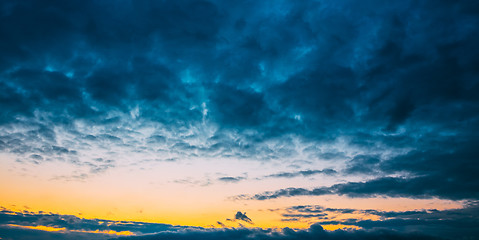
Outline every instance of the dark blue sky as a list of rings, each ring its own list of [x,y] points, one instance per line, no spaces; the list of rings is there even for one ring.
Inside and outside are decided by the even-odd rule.
[[[479,199],[479,89],[479,2],[442,0],[416,1],[282,1],[113,1],[59,0],[53,1],[0,1],[0,148],[4,168],[20,174],[35,175],[35,168],[49,163],[62,162],[77,169],[49,174],[48,181],[84,181],[122,168],[135,169],[152,169],[151,162],[198,165],[196,176],[181,169],[164,178],[176,184],[185,183],[197,186],[248,184],[278,180],[274,188],[239,190],[227,198],[245,202],[302,197],[335,196],[350,198],[377,198],[437,199],[457,202],[465,207],[449,222],[440,222],[444,215],[419,212],[419,217],[399,218],[376,225],[358,219],[343,223],[361,227],[371,232],[357,232],[359,238],[370,239],[379,234],[397,234],[371,231],[379,227],[404,232],[399,226],[412,219],[434,219],[422,228],[412,229],[420,234],[435,234],[429,229],[440,228],[445,224],[451,228],[445,236],[474,236],[477,232],[472,225],[479,223],[476,204]],[[209,169],[210,159],[265,166],[264,171],[238,168]],[[307,238],[322,232],[313,227],[294,234],[285,230],[281,239]],[[250,234],[264,240],[263,232],[246,233],[228,229],[222,236]],[[340,232],[327,235],[333,239],[355,232]],[[459,225],[466,217],[470,224],[463,228]],[[288,179],[298,180],[289,185]]]

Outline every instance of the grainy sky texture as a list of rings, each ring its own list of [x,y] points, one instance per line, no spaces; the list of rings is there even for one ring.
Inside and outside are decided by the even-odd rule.
[[[474,0],[375,1],[327,0],[206,1],[90,0],[2,0],[0,8],[0,239],[379,239],[479,239],[479,2]]]

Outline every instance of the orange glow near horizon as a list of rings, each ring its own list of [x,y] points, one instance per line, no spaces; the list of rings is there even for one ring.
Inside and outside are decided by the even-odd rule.
[[[461,208],[462,204],[458,202],[434,199],[378,198],[361,199],[342,196],[308,196],[273,199],[264,201],[242,200],[232,201],[229,197],[242,193],[250,186],[258,191],[275,189],[269,185],[263,186],[256,184],[241,183],[234,186],[238,189],[232,189],[226,184],[221,184],[205,187],[190,187],[171,184],[150,184],[147,180],[150,176],[142,176],[143,172],[130,174],[128,180],[121,177],[129,173],[121,169],[111,171],[103,175],[93,177],[84,181],[68,181],[52,180],[50,171],[57,171],[61,167],[68,168],[61,163],[50,163],[36,167],[35,175],[21,174],[21,170],[7,166],[0,168],[0,205],[13,211],[49,212],[66,215],[72,215],[87,219],[101,219],[117,221],[129,221],[170,224],[174,225],[208,227],[219,227],[217,221],[223,222],[228,227],[238,227],[238,223],[224,221],[228,218],[232,218],[237,211],[247,212],[248,216],[253,220],[254,225],[243,223],[247,227],[274,228],[308,228],[312,222],[306,221],[282,221],[281,211],[269,211],[273,209],[284,209],[292,206],[303,205],[319,205],[332,208],[373,209],[387,211],[403,211],[419,209],[446,209]],[[324,229],[333,230],[345,227],[336,225],[327,225]],[[340,220],[349,218],[348,214],[334,218]],[[367,219],[372,216],[353,216]],[[2,163],[9,162],[2,158]]]
[[[119,232],[111,230],[97,230],[93,231],[81,230],[67,230],[66,228],[62,228],[46,226],[38,225],[40,226],[26,226],[14,224],[7,224],[7,226],[17,228],[22,228],[27,229],[44,231],[53,232],[70,232],[87,233],[91,233],[104,234],[122,236],[130,236],[134,235],[132,232],[128,231],[121,231]]]

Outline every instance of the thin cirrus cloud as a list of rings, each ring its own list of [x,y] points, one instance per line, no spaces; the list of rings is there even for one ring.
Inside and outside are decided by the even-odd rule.
[[[187,183],[191,189],[200,186],[213,190],[217,199],[200,199],[202,203],[247,204],[286,203],[290,200],[337,196],[353,199],[378,197],[441,200],[451,200],[461,204],[478,201],[479,141],[479,56],[478,43],[479,8],[476,1],[308,1],[253,1],[249,2],[199,1],[26,1],[0,2],[0,168],[20,179],[35,178],[39,185],[66,184],[65,189],[92,184],[83,191],[94,193],[95,181],[105,183],[119,183],[117,176],[129,184],[146,188],[130,195],[150,203],[159,200],[148,196],[179,196],[157,191],[161,189],[178,190],[172,183]],[[329,224],[363,227],[358,231],[329,232],[314,224],[324,212],[311,215],[310,229],[298,230],[224,229],[220,230],[197,228],[161,233],[143,238],[232,238],[295,239],[321,236],[325,239],[353,238],[422,237],[430,226],[419,220],[421,228],[400,228],[393,225],[410,224],[414,215],[425,220],[431,213],[419,211],[405,217],[393,216],[383,221],[361,220],[330,220]],[[26,222],[7,224],[31,226],[36,225],[36,216],[25,214]],[[461,214],[476,219],[469,205]],[[7,234],[19,234],[22,229],[10,227]],[[391,212],[374,213],[383,219]],[[293,222],[302,219],[290,217],[282,220]],[[255,224],[261,223],[261,216],[254,216]],[[469,236],[476,232],[467,230],[463,236]],[[16,205],[11,202],[1,202],[6,206]],[[431,225],[443,224],[434,220]],[[211,194],[197,195],[208,198]],[[383,232],[372,229],[388,229]]]
[[[304,170],[288,172],[281,172],[254,178],[248,178],[248,176],[228,176],[220,177],[216,179],[218,182],[227,183],[236,183],[247,180],[255,181],[259,181],[264,179],[273,178],[284,178],[289,179],[287,178],[304,177],[310,177],[319,174],[324,174],[329,176],[337,174],[335,170],[327,168],[329,169],[317,170]],[[209,179],[205,182],[198,181],[200,180],[195,181],[191,179],[179,179],[174,181],[175,183],[186,184],[198,185],[207,186],[213,182]]]

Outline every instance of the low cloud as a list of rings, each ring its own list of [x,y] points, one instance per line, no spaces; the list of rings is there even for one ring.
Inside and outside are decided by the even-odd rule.
[[[315,224],[305,230],[294,230],[289,228],[279,229],[240,228],[230,229],[207,229],[189,230],[177,232],[164,232],[149,236],[128,237],[120,238],[118,239],[145,240],[170,239],[180,240],[187,239],[199,239],[218,240],[222,239],[243,240],[295,240],[312,239],[333,240],[354,239],[361,240],[384,239],[393,239],[402,240],[411,239],[424,240],[443,239],[418,233],[406,233],[402,232],[385,230],[365,231],[344,231],[340,230],[332,232],[326,231],[319,224]]]
[[[253,224],[252,220],[247,216],[246,217],[246,213],[243,213],[239,211],[235,214],[235,219],[238,220],[244,221],[248,223]]]
[[[221,222],[216,222],[222,229],[213,229],[162,224],[124,221],[114,221],[98,219],[85,219],[70,215],[60,215],[51,213],[17,212],[10,211],[3,208],[0,212],[0,238],[5,239],[36,239],[41,240],[60,239],[64,240],[75,239],[133,239],[175,239],[179,240],[186,239],[252,239],[272,240],[319,239],[356,239],[360,240],[375,239],[456,239],[460,238],[473,239],[477,234],[477,219],[469,217],[478,213],[477,203],[472,203],[463,209],[439,210],[434,209],[409,211],[402,212],[369,210],[345,209],[326,208],[313,205],[294,206],[283,210],[279,210],[286,221],[299,221],[312,220],[317,221],[307,230],[294,230],[289,228],[275,229],[245,228],[241,223],[240,228],[229,228]],[[381,220],[363,220],[354,218],[337,220],[333,217],[327,218],[330,214],[350,214],[348,213],[374,215],[379,216]],[[320,226],[326,224],[338,224],[362,227],[362,230],[346,230],[326,231]],[[245,213],[237,212],[233,220],[252,223],[251,219]],[[134,235],[127,237],[114,237],[122,232]],[[456,231],[458,227],[462,228],[461,232]]]
[[[109,232],[113,234],[128,232],[132,234],[149,234],[164,231],[176,231],[185,227],[161,224],[126,221],[115,221],[99,219],[88,219],[82,218],[72,215],[64,215],[52,213],[36,212],[25,211],[21,212],[11,211],[4,208],[0,208],[0,233],[4,233],[1,237],[5,239],[36,239],[32,236],[37,232],[41,235],[48,235],[48,237],[59,235],[57,239],[75,239],[68,237],[84,234],[89,237],[92,233],[98,232],[97,237],[104,240],[106,235],[110,239],[112,235],[104,234]],[[43,233],[37,229],[50,229],[50,231],[56,231],[59,233]],[[12,237],[19,235],[25,234],[25,238],[21,237]],[[80,239],[89,239],[88,238],[78,238]],[[10,238],[10,234],[14,234]],[[94,239],[93,234],[91,238]]]
[[[280,213],[284,221],[295,221],[306,222],[311,224],[315,223],[324,225],[329,224],[335,225],[340,224],[355,227],[360,227],[365,230],[386,229],[402,232],[420,232],[428,235],[452,239],[474,239],[474,237],[479,235],[479,231],[476,226],[479,224],[479,219],[472,217],[479,214],[479,204],[476,202],[466,203],[463,208],[442,210],[432,209],[424,209],[404,211],[384,211],[369,209],[352,209],[348,208],[344,209],[332,208],[328,208],[316,205],[305,205],[295,206],[284,209],[278,209],[272,210]],[[460,227],[460,232],[457,227]]]

